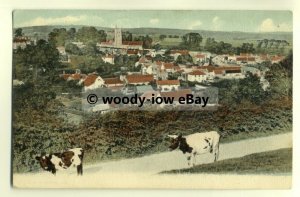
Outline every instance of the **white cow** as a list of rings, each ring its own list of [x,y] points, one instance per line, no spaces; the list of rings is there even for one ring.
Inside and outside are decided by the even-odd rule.
[[[177,135],[168,135],[168,137],[172,138],[172,141],[170,146],[169,147],[171,151],[176,149],[179,148],[184,154],[188,153],[187,154],[188,165],[190,165],[191,159],[193,163],[193,167],[196,163],[196,155],[198,155],[206,153],[212,153],[214,156],[214,161],[217,161],[219,154],[219,144],[220,136],[218,132],[214,131],[210,131],[210,132],[199,133],[195,133],[190,135],[184,136],[181,135],[183,134]]]

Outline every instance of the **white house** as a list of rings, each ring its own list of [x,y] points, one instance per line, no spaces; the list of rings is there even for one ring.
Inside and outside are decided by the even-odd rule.
[[[114,56],[109,54],[106,54],[106,55],[102,57],[102,60],[107,63],[114,64]]]
[[[203,71],[197,70],[195,70],[193,71],[189,73],[188,72],[187,79],[188,81],[193,82],[202,82],[207,80],[207,76]]]
[[[179,80],[160,80],[155,83],[157,83],[157,87],[160,91],[161,89],[161,92],[173,91],[178,90],[179,86],[180,88],[180,84]]]
[[[167,79],[168,75],[168,72],[166,71],[164,63],[159,61],[155,61],[157,62],[153,62],[151,66],[153,75],[154,75],[154,79],[158,80],[159,79],[163,79],[163,80]]]
[[[144,63],[143,65],[142,63],[141,70],[142,74],[144,75],[149,74],[153,74],[153,65],[150,63]]]
[[[200,63],[204,63],[206,60],[206,55],[204,54],[198,54],[194,56],[193,57],[193,62],[197,64]]]
[[[99,76],[95,74],[90,74],[85,78],[84,83],[84,89],[85,91],[92,90],[99,88],[104,87],[105,83],[105,81]]]

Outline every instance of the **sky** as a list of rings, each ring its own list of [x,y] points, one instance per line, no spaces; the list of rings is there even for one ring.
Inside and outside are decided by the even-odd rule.
[[[196,30],[231,31],[254,32],[292,32],[292,11],[221,11],[187,10],[183,11],[175,10],[161,11],[149,10],[145,11],[141,10],[61,10],[15,10],[13,13],[13,19],[14,27],[38,26],[47,25],[83,25],[105,27],[113,27],[117,26],[123,28],[137,28],[142,27],[165,28]]]

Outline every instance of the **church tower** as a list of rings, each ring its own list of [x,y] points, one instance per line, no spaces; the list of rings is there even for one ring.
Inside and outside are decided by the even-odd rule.
[[[117,25],[115,28],[114,43],[115,47],[120,47],[122,44],[122,33],[121,28],[117,28]]]

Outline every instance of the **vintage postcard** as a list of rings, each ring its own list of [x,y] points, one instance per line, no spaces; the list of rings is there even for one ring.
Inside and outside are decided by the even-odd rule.
[[[13,15],[12,60],[12,183],[15,188],[116,188],[209,189],[291,189],[292,173],[292,127],[293,33],[292,11],[203,10],[14,10]]]

